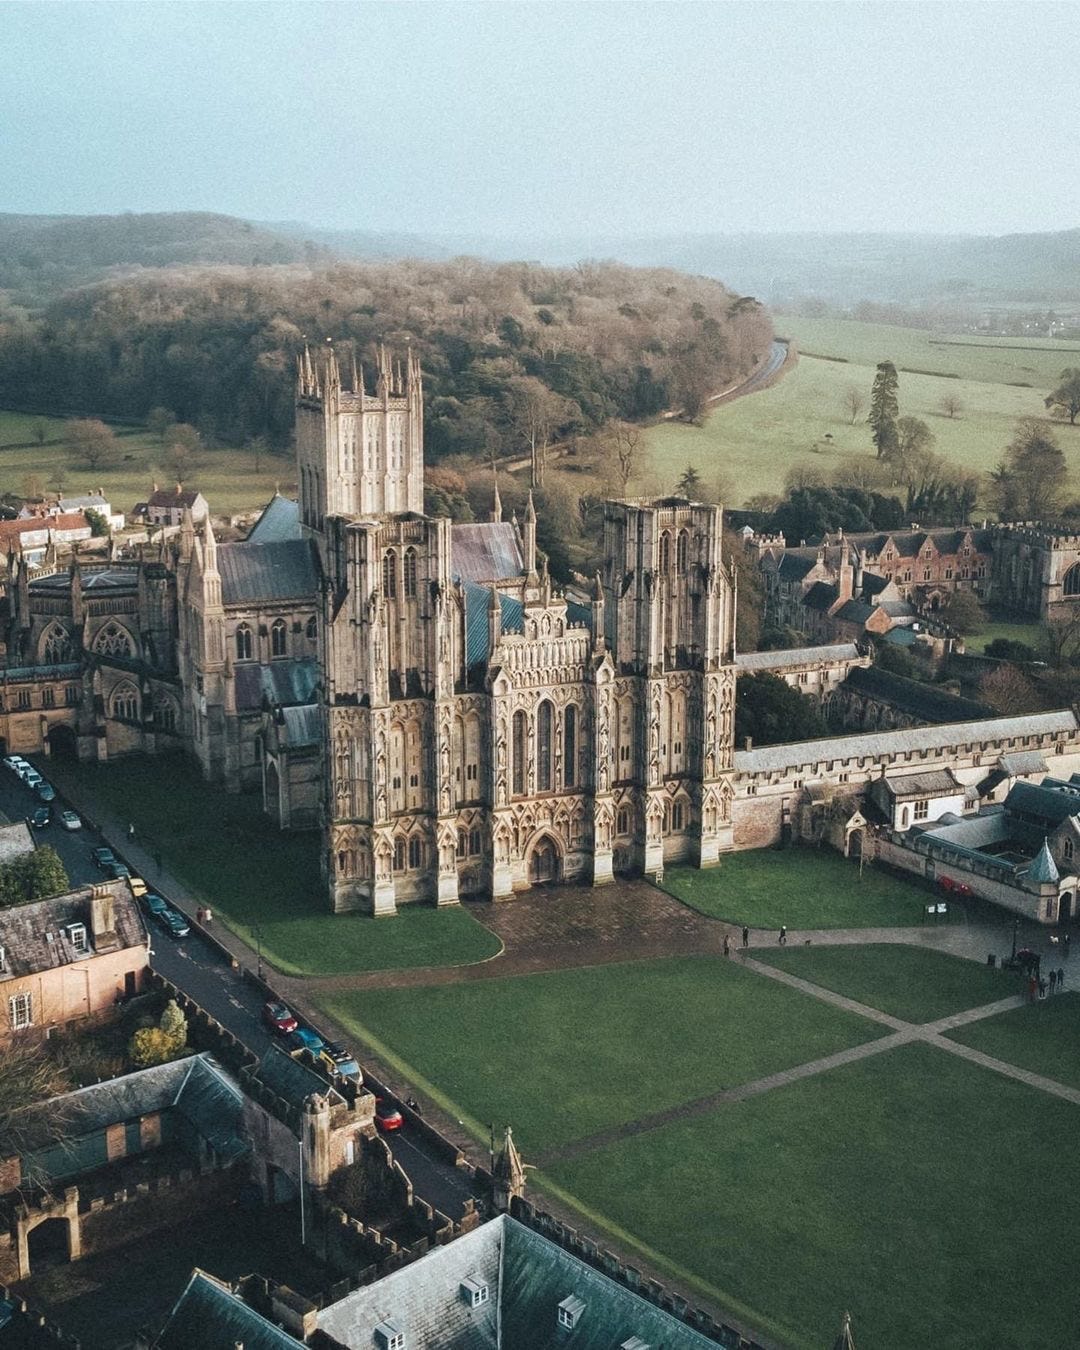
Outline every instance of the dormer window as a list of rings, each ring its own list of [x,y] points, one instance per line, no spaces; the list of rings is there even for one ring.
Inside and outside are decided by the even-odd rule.
[[[651,1350],[650,1345],[637,1335],[633,1335],[626,1340],[620,1345],[619,1350]]]
[[[72,923],[68,929],[69,940],[74,951],[79,954],[89,954],[89,944],[86,926],[81,923]]]
[[[477,1276],[471,1276],[461,1281],[460,1290],[463,1299],[470,1308],[477,1308],[487,1303],[489,1299],[489,1287],[486,1281]]]
[[[574,1330],[585,1310],[586,1305],[580,1298],[571,1295],[559,1303],[557,1309],[557,1323],[559,1328],[568,1331]]]
[[[404,1332],[391,1320],[387,1319],[378,1324],[374,1330],[375,1343],[379,1350],[405,1350],[406,1341]]]

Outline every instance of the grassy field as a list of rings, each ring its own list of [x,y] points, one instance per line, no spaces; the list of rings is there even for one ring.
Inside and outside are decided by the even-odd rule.
[[[22,494],[26,480],[37,475],[46,490],[54,491],[60,473],[65,493],[80,494],[101,486],[115,511],[128,512],[137,501],[145,500],[155,481],[166,486],[171,480],[170,472],[164,467],[161,440],[149,433],[127,434],[128,429],[118,427],[118,446],[115,461],[95,471],[78,464],[64,443],[12,448],[19,443],[33,440],[36,423],[45,422],[49,439],[62,438],[64,421],[0,411],[0,494],[11,492]],[[203,492],[215,514],[231,515],[258,509],[268,501],[278,484],[288,493],[295,480],[293,458],[263,454],[257,470],[255,457],[246,450],[222,448],[204,451],[189,483]]]
[[[1080,1285],[1069,1276],[1064,1256],[1080,1237],[1080,1218],[1070,1186],[1062,1183],[1063,1147],[1075,1130],[1076,1108],[923,1045],[911,1045],[553,1165],[548,1172],[566,1196],[670,1270],[684,1288],[695,1285],[797,1350],[817,1350],[833,1342],[845,1309],[852,1311],[856,1344],[899,1350],[973,1350],[1053,1350],[1075,1342],[1080,1313]]]
[[[1080,1055],[1076,1052],[1080,1042],[1080,995],[1073,990],[948,1033],[951,1038],[992,1056],[1080,1089]],[[1067,981],[1072,979],[1073,971],[1062,963],[1067,972]]]
[[[998,349],[930,346],[928,336],[915,330],[835,322],[815,328],[792,323],[791,330],[805,348],[848,358],[844,361],[805,356],[774,386],[716,409],[701,428],[668,422],[648,429],[647,443],[650,454],[648,473],[667,491],[689,463],[694,465],[708,484],[722,473],[735,487],[735,498],[727,504],[738,507],[754,494],[782,492],[785,474],[797,464],[813,468],[826,479],[846,460],[856,455],[871,463],[875,456],[863,412],[854,426],[842,405],[845,390],[854,384],[868,397],[877,361],[884,359],[939,374],[900,374],[900,411],[926,420],[937,438],[936,451],[957,467],[982,474],[997,465],[1019,417],[1046,417],[1043,399],[1064,366],[1080,363],[1080,356],[1057,350],[1053,355]],[[1080,496],[1080,428],[1054,423],[1071,468],[1071,492]],[[946,393],[959,396],[964,409],[956,419],[943,415],[940,404]],[[947,378],[945,372],[957,372],[961,379]]]
[[[613,965],[446,986],[345,994],[324,1000],[327,1010],[356,1036],[392,1062],[485,1139],[488,1122],[510,1123],[526,1152],[556,1146],[591,1133],[878,1037],[883,1028],[751,973],[729,959],[701,957]]]
[[[76,786],[81,797],[124,821],[134,822],[140,843],[161,853],[165,868],[214,908],[214,914],[254,947],[259,934],[264,956],[284,973],[319,975],[396,968],[465,964],[486,959],[501,951],[500,940],[462,908],[405,907],[397,917],[377,920],[363,915],[334,916],[327,911],[319,874],[318,844],[315,834],[280,833],[261,811],[257,795],[231,795],[206,784],[184,759],[132,759],[108,766],[54,764],[51,774],[59,787]]]
[[[982,653],[994,639],[1003,638],[1013,641],[1024,643],[1037,652],[1041,649],[1043,641],[1043,626],[1037,622],[1010,622],[1006,620],[991,619],[982,628],[979,633],[968,636],[964,641],[968,652]]]
[[[923,921],[924,892],[918,887],[866,866],[860,879],[858,866],[832,852],[798,848],[787,850],[758,850],[726,855],[717,867],[708,869],[670,868],[665,871],[664,889],[691,907],[710,916],[754,928],[778,929],[783,924],[794,929],[917,925]]]
[[[754,955],[768,964],[907,1021],[927,1022],[1022,992],[1024,983],[1018,975],[934,950],[893,944],[873,944],[864,946],[788,947]]]

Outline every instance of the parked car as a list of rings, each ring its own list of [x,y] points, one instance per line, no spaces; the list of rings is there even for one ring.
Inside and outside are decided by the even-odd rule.
[[[94,863],[99,869],[104,871],[110,867],[116,865],[117,859],[112,849],[106,846],[98,846],[91,849],[91,858]]]
[[[326,1043],[319,1034],[305,1027],[297,1026],[296,1030],[286,1036],[283,1043],[285,1048],[292,1056],[306,1050],[318,1058]]]
[[[117,860],[112,863],[105,866],[103,870],[107,878],[112,880],[121,879],[126,879],[130,877],[130,870],[126,864],[119,860]]]
[[[40,800],[44,802],[52,802],[56,797],[56,789],[47,781],[42,779],[36,786],[36,792]]]
[[[30,818],[30,823],[33,828],[40,829],[47,827],[51,822],[52,816],[50,807],[43,806],[36,809],[32,814]]]
[[[31,767],[21,775],[24,783],[33,790],[36,790],[44,781],[43,777],[35,770]]]
[[[148,892],[148,888],[145,882],[141,877],[133,875],[129,875],[128,879],[129,885],[133,895],[137,898],[146,896]]]
[[[142,897],[144,905],[151,914],[157,916],[167,911],[170,908],[164,898],[154,892],[146,891]]]
[[[340,1076],[354,1078],[362,1083],[362,1076],[360,1068],[354,1056],[337,1042],[327,1042],[323,1047],[320,1053],[320,1061],[329,1072]]]
[[[64,828],[70,831],[78,830],[82,828],[82,823],[80,817],[72,810],[68,809],[61,812],[61,822]]]
[[[271,1000],[264,1004],[262,1012],[263,1021],[272,1030],[282,1035],[297,1031],[298,1021],[288,1007],[279,1001]]]
[[[404,1119],[401,1112],[381,1097],[376,1097],[375,1108],[375,1123],[378,1129],[385,1132],[390,1132],[399,1130],[403,1127]]]
[[[18,773],[22,765],[29,766],[23,757],[16,755],[13,755],[3,758],[3,766],[13,772]]]
[[[168,934],[175,938],[182,938],[189,935],[190,929],[188,922],[180,913],[167,907],[154,915]]]

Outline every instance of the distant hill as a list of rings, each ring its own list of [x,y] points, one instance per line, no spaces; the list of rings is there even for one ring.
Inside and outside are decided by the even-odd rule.
[[[0,215],[0,289],[7,290],[14,302],[34,307],[73,287],[138,270],[197,264],[260,265],[303,263],[326,260],[319,247],[227,215],[194,212],[100,216],[46,216]]]

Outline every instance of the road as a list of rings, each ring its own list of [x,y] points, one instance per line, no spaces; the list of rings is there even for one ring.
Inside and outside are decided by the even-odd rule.
[[[194,932],[188,938],[177,941],[151,921],[151,967],[186,993],[259,1058],[275,1040],[260,1019],[264,997],[213,945]],[[473,1196],[469,1175],[449,1165],[426,1146],[426,1142],[403,1133],[384,1137],[419,1195],[454,1220],[460,1217],[466,1200]],[[103,879],[91,856],[91,849],[104,843],[111,845],[118,857],[124,857],[120,839],[109,840],[85,822],[78,831],[68,831],[59,824],[59,812],[70,804],[60,794],[52,804],[53,823],[35,833],[38,842],[51,844],[62,858],[72,885],[84,885]],[[42,802],[13,772],[0,766],[0,810],[11,822],[27,818]],[[179,909],[190,908],[156,881],[152,887]],[[39,758],[34,765],[48,780],[49,761]],[[338,1031],[327,1029],[326,1039],[340,1039]]]
[[[788,341],[781,339],[774,339],[771,344],[769,356],[764,365],[746,380],[732,388],[710,397],[707,401],[710,406],[715,406],[753,392],[759,388],[779,370],[787,359],[789,347]]]

